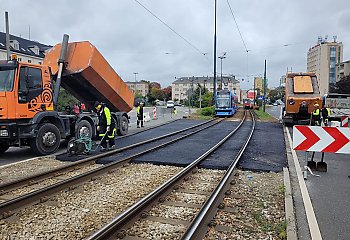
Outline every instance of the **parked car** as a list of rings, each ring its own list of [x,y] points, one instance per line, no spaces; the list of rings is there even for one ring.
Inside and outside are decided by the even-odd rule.
[[[167,101],[167,105],[166,103],[167,108],[174,108],[174,101],[171,100]]]

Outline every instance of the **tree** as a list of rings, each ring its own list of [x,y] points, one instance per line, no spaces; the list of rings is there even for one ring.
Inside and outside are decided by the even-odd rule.
[[[334,84],[335,85],[330,85],[330,92],[335,93],[345,94],[349,94],[350,92],[350,75],[346,75],[339,81]]]
[[[151,90],[151,89],[155,88],[156,89],[161,89],[161,85],[159,83],[155,82],[151,82],[149,85],[150,92]]]
[[[169,86],[163,89],[162,90],[164,94],[164,96],[167,101],[171,99],[172,97],[172,88],[173,87]]]
[[[202,101],[201,106],[204,107],[212,106],[213,104],[213,100],[212,102],[213,97],[213,93],[211,93],[206,89],[198,83],[198,87],[194,90],[192,97],[192,102],[195,107],[199,107],[200,105],[200,95],[202,99]]]
[[[66,90],[62,88],[60,88],[59,97],[58,95],[57,110],[60,111],[64,111],[67,106],[69,106],[72,108],[77,102],[78,104],[78,100]]]

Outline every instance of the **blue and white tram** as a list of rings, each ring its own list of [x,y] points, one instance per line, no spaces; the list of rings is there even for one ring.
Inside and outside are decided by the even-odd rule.
[[[217,91],[215,102],[215,115],[218,116],[231,116],[237,111],[238,97],[230,91],[228,90],[219,90],[221,91]]]

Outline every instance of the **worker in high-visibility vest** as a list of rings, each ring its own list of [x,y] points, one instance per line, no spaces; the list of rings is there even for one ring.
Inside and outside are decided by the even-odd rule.
[[[323,123],[326,125],[324,126],[328,126],[328,123],[329,117],[331,114],[330,108],[325,105],[323,105],[322,111],[322,115]]]
[[[142,128],[144,123],[143,118],[143,102],[139,102],[138,106],[136,110],[137,116],[137,128],[140,128],[140,124]]]
[[[315,103],[314,106],[314,111],[312,112],[311,125],[314,126],[320,126],[321,120],[321,112],[319,108],[319,104],[317,103]]]
[[[97,127],[97,131],[99,132],[99,136],[102,140],[101,141],[101,151],[105,151],[108,149],[107,146],[107,140],[109,145],[109,149],[114,149],[115,147],[115,134],[116,130],[115,125],[115,121],[111,114],[110,110],[109,109],[105,104],[97,102],[95,102],[95,108],[97,112],[99,120],[99,124]],[[104,135],[107,134],[107,136]]]

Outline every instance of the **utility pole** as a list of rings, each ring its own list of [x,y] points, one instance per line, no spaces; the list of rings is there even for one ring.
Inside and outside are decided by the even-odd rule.
[[[133,73],[135,76],[135,83],[134,94],[135,96],[137,92],[136,89],[137,83],[136,79],[136,75],[139,73],[135,72]]]
[[[7,60],[10,60],[11,55],[10,48],[10,43],[9,28],[9,23],[8,12],[5,12],[5,16],[6,32],[6,48],[7,56]]]
[[[214,57],[213,56],[214,62],[214,76],[213,85],[214,83],[213,90],[214,91],[213,94],[214,99],[213,102],[215,106],[216,104],[216,36],[217,26],[216,22],[217,8],[217,0],[214,0],[215,5],[214,8],[214,26]]]
[[[266,106],[266,60],[265,58],[264,71],[264,97],[263,102],[264,100],[263,105],[263,112],[265,112]]]
[[[225,58],[226,52],[224,52],[222,56],[221,56],[217,58],[221,59],[221,91],[223,88],[223,84],[222,69],[222,60],[226,58],[226,56]]]
[[[253,100],[253,104],[255,107],[256,103],[255,105],[256,101],[256,99],[255,88],[256,90],[255,85],[256,77],[254,77],[254,79],[253,86],[254,84],[253,89],[253,97],[254,95]]]

